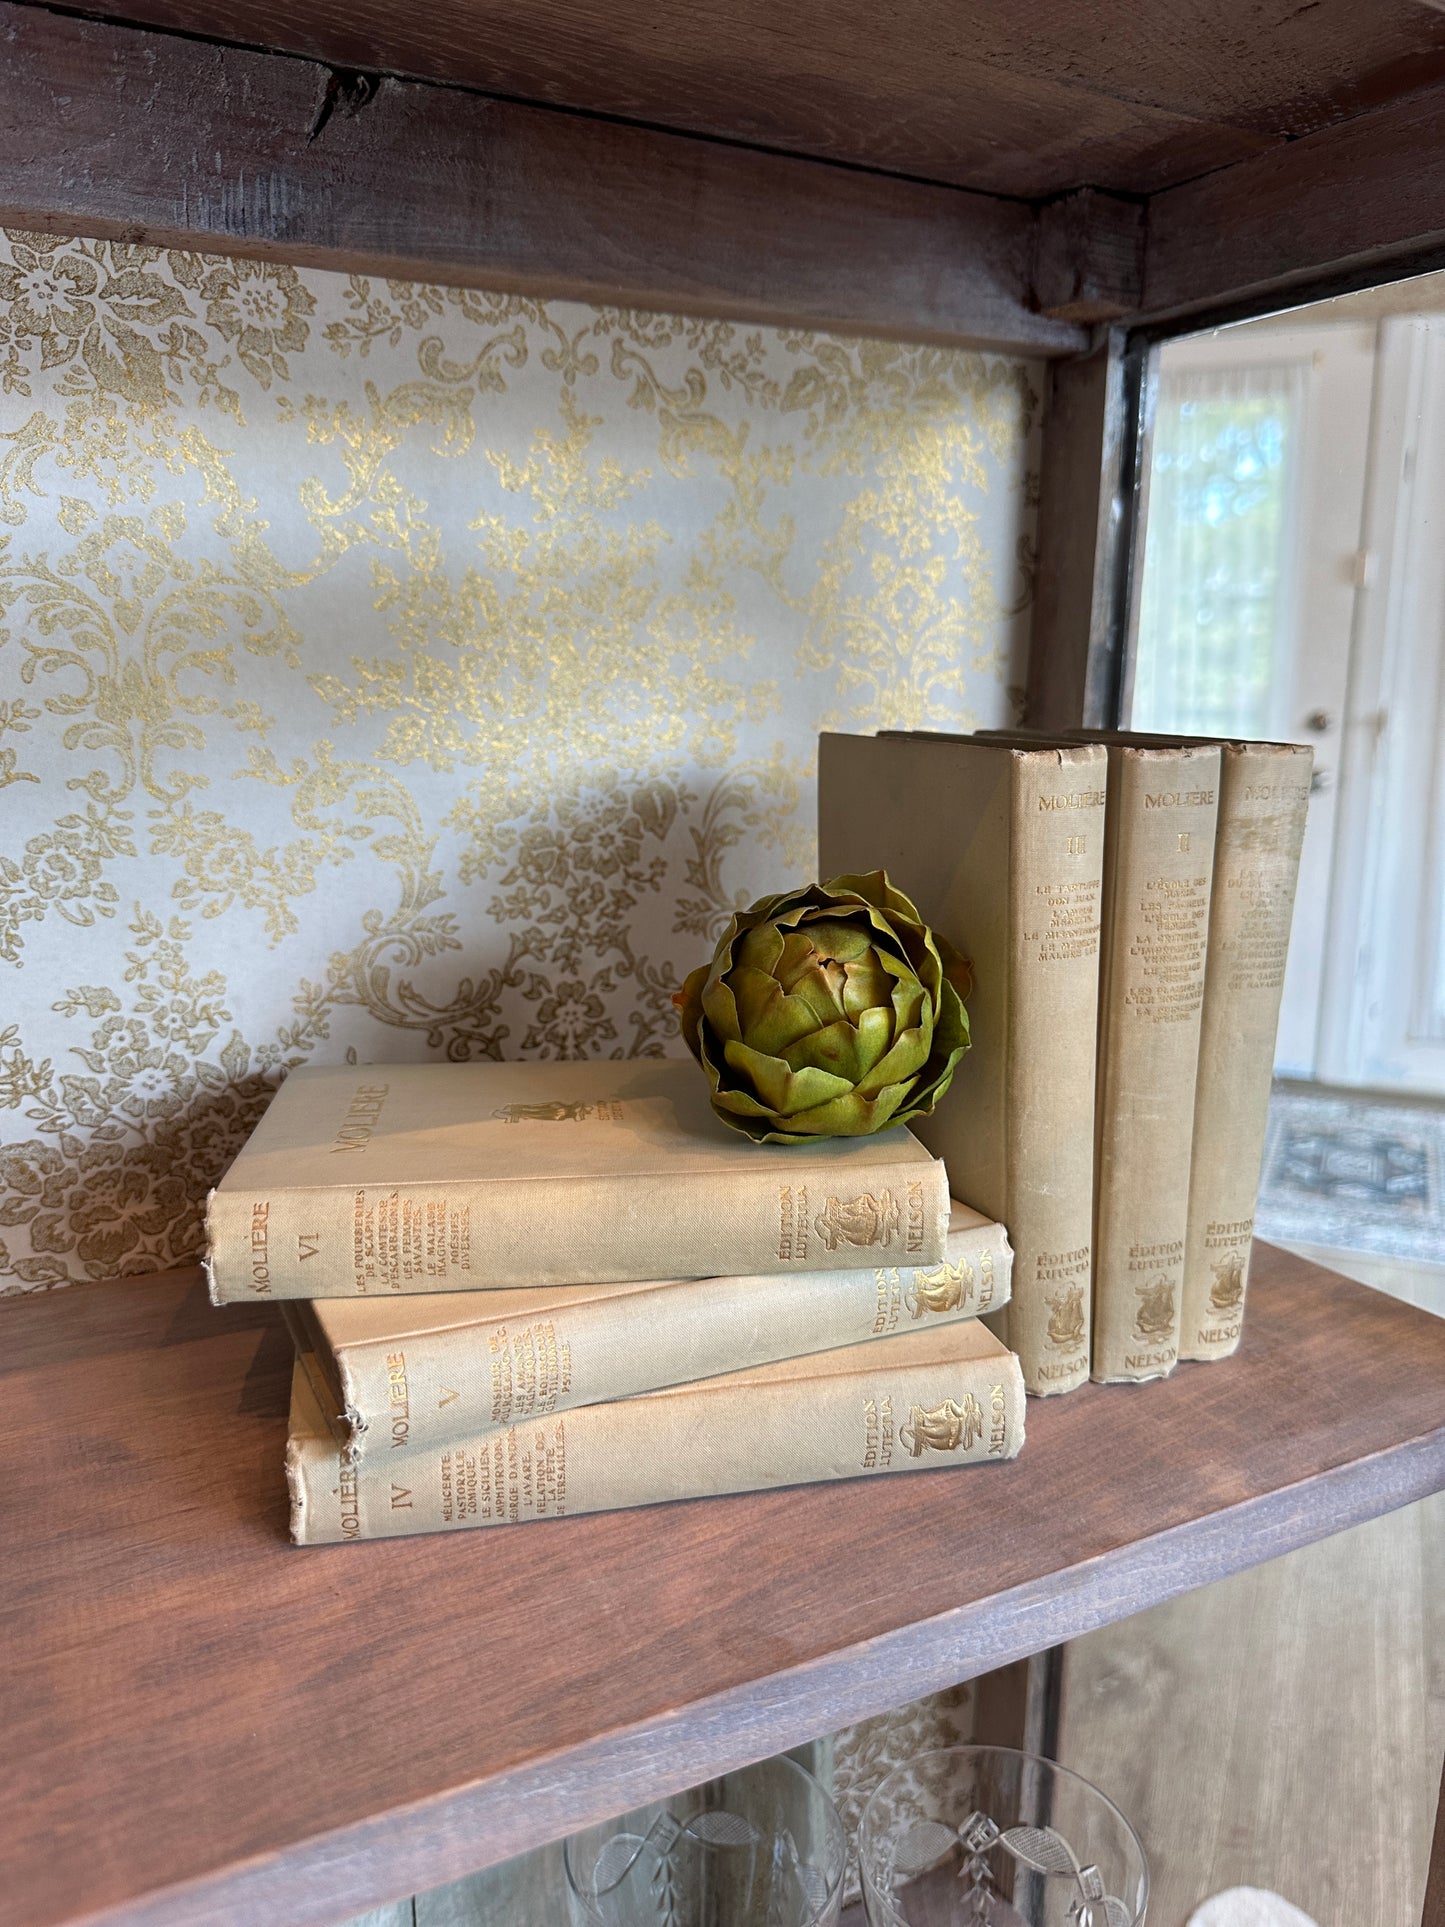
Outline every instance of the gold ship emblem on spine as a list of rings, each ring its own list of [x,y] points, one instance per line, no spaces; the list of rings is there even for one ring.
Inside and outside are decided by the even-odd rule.
[[[930,1313],[940,1314],[960,1309],[972,1297],[976,1281],[973,1269],[965,1259],[955,1264],[945,1263],[930,1271],[916,1270],[912,1273],[912,1283],[904,1295],[904,1301],[915,1321]]]
[[[1049,1343],[1057,1349],[1067,1351],[1075,1349],[1084,1342],[1086,1321],[1083,1285],[1075,1285],[1045,1299],[1051,1313],[1045,1330]]]
[[[1238,1310],[1242,1304],[1245,1291],[1245,1269],[1243,1257],[1238,1253],[1233,1253],[1212,1267],[1215,1280],[1209,1291],[1210,1308],[1216,1313],[1223,1314]]]
[[[1159,1275],[1151,1283],[1135,1286],[1140,1301],[1136,1309],[1134,1331],[1137,1338],[1154,1341],[1168,1339],[1172,1334],[1175,1315],[1175,1286],[1166,1275]]]
[[[977,1399],[967,1392],[961,1400],[948,1399],[933,1408],[911,1407],[909,1420],[899,1428],[899,1440],[915,1459],[921,1457],[925,1451],[950,1452],[969,1449],[984,1433],[984,1413]]]
[[[830,1196],[824,1209],[815,1219],[815,1228],[828,1250],[836,1250],[843,1244],[855,1247],[886,1246],[892,1243],[900,1228],[901,1212],[899,1203],[891,1191],[885,1190],[878,1196],[864,1194],[846,1201]]]

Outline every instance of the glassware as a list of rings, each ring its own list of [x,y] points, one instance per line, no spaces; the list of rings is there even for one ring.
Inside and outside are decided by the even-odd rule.
[[[1148,1895],[1147,1864],[1141,1843],[1119,1810],[1091,1784],[1055,1763],[1007,1748],[964,1746],[915,1756],[880,1783],[863,1810],[857,1845],[864,1910],[869,1927],[1143,1927]]]
[[[812,1775],[784,1756],[756,1764],[669,1800],[590,1828],[565,1841],[564,1862],[570,1917],[575,1927],[830,1927],[838,1921],[847,1855],[846,1832],[833,1802]]]

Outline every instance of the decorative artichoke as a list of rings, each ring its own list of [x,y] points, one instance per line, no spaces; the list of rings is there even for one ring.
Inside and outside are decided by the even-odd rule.
[[[724,1122],[759,1142],[803,1143],[827,1136],[864,1136],[930,1112],[947,1089],[970,1037],[963,1001],[972,983],[969,963],[923,924],[913,903],[879,871],[775,894],[734,915],[710,963],[693,971],[673,998],[686,1042],[708,1077],[714,1110]]]

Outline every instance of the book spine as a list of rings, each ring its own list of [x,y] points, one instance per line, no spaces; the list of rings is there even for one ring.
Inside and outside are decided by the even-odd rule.
[[[1105,958],[1100,1002],[1095,1203],[1093,1378],[1106,1382],[1144,1380],[1169,1374],[1178,1358],[1190,1162],[1220,771],[1219,748],[1141,749],[1111,746],[1106,859]]]
[[[1090,1360],[1090,1281],[1092,1240],[1095,1068],[1106,780],[1104,764],[1033,755],[1014,758],[1009,871],[1009,997],[1005,1089],[1008,1229],[1015,1253],[1012,1298],[1007,1314],[1007,1341],[1019,1357],[1028,1390],[1037,1395],[1065,1394],[1088,1380]]]
[[[900,1162],[895,1155],[873,1164],[850,1159],[845,1176],[802,1161],[792,1182],[780,1178],[776,1161],[681,1183],[665,1170],[585,1179],[513,1179],[212,1192],[207,1207],[207,1267],[213,1302],[362,1296],[651,1280],[679,1273],[704,1278],[739,1270],[769,1275],[830,1271],[842,1263],[941,1263],[950,1215],[946,1173],[938,1159]]]
[[[1198,1068],[1182,1300],[1181,1357],[1206,1360],[1227,1357],[1237,1348],[1241,1336],[1256,1202],[1267,1121],[1276,1033],[1311,779],[1312,751],[1306,746],[1244,745],[1224,748]]]
[[[893,1266],[782,1278],[758,1276],[683,1282],[571,1303],[560,1293],[519,1315],[338,1346],[334,1355],[356,1456],[369,1461],[471,1437],[480,1431],[547,1418],[558,1412],[918,1328],[972,1318],[1008,1302],[1012,1257],[1002,1226],[981,1223],[950,1232],[943,1261],[936,1267]]]
[[[453,1443],[371,1461],[352,1461],[338,1442],[294,1428],[286,1453],[293,1540],[313,1544],[455,1530],[605,1511],[690,1498],[1011,1459],[1024,1443],[1024,1391],[1016,1359],[1001,1351],[989,1357],[766,1382],[723,1380],[560,1413]]]

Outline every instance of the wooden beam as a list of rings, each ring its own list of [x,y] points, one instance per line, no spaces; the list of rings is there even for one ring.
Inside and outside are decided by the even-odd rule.
[[[1029,309],[1035,215],[1018,202],[507,101],[425,82],[343,75],[308,61],[0,3],[0,224],[557,297],[1049,353],[1077,351],[1080,329]]]
[[[1044,204],[1039,210],[1035,270],[1035,300],[1040,312],[1061,320],[1090,324],[1116,320],[1139,309],[1142,291],[1145,208],[1144,202],[1085,188]]]
[[[1445,250],[1445,146],[1439,137],[1445,112],[1445,86],[1431,86],[1275,150],[1154,195],[1149,202],[1142,316],[1158,320],[1278,294],[1281,306],[1307,288],[1311,296],[1333,278],[1381,278],[1438,265]]]
[[[1024,723],[1036,728],[1109,727],[1119,721],[1139,483],[1143,468],[1140,458],[1150,362],[1145,350],[1128,348],[1122,330],[1110,329],[1088,355],[1050,365],[1043,428],[1043,464],[1038,523],[1038,554]]]

